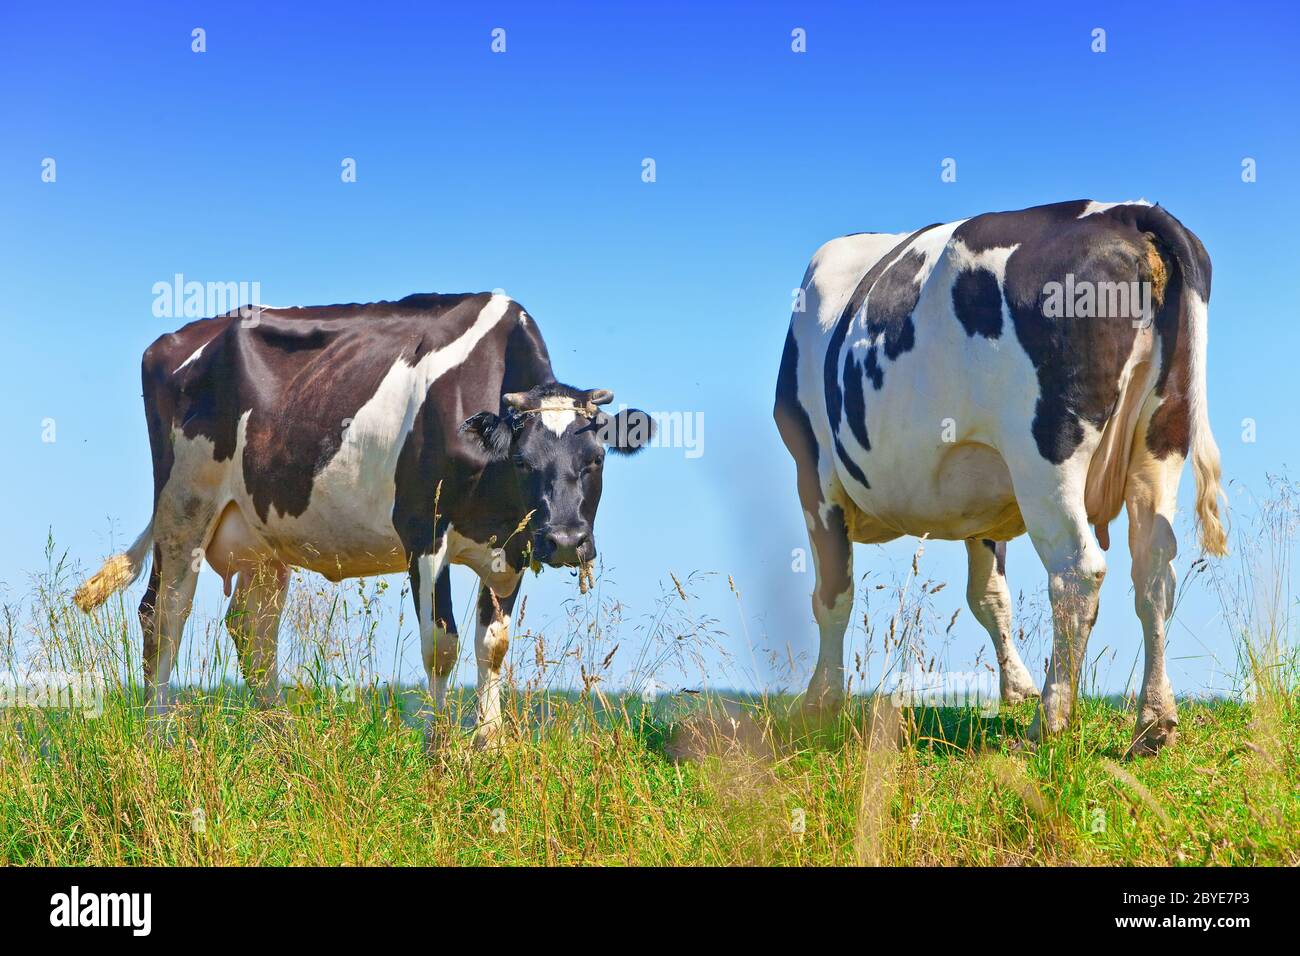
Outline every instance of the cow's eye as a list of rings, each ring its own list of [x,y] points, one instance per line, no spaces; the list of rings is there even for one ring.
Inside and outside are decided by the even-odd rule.
[[[602,458],[597,458],[589,461],[584,467],[583,472],[589,474],[594,472],[600,468],[603,462]]]
[[[529,465],[525,458],[521,455],[513,455],[512,459],[515,466],[525,470],[529,470]]]

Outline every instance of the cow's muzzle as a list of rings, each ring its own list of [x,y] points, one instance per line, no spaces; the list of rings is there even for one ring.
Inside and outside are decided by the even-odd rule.
[[[594,542],[586,529],[552,529],[539,534],[534,544],[534,555],[541,561],[552,567],[572,567],[591,561],[595,555]]]

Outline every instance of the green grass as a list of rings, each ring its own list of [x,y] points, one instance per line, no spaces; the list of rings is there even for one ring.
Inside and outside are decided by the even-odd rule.
[[[10,712],[0,720],[0,863],[45,865],[512,864],[947,864],[974,865],[1147,864],[1295,864],[1300,861],[1300,781],[1295,756],[1300,734],[1295,695],[1273,700],[1267,711],[1233,703],[1183,703],[1180,743],[1153,760],[1123,761],[1133,721],[1131,709],[1098,699],[1085,701],[1078,726],[1054,744],[1027,756],[1006,746],[1029,721],[1032,703],[991,720],[953,709],[906,712],[900,734],[871,732],[867,701],[857,698],[835,725],[810,732],[785,717],[788,701],[748,702],[741,721],[754,720],[764,746],[730,746],[726,733],[699,759],[676,763],[669,756],[681,727],[630,697],[605,702],[573,695],[548,695],[545,725],[522,729],[523,714],[536,713],[542,697],[513,697],[514,730],[497,752],[476,752],[460,727],[451,728],[441,753],[427,757],[419,734],[382,695],[350,705],[319,695],[300,695],[282,711],[259,713],[234,689],[181,695],[168,742],[149,734],[140,708],[115,695],[99,718],[59,712]]]
[[[1032,701],[989,718],[959,709],[893,710],[886,700],[856,696],[829,725],[809,726],[789,695],[734,700],[689,693],[650,704],[634,696],[604,695],[618,647],[632,666],[622,686],[638,687],[667,668],[717,687],[716,654],[728,641],[716,622],[695,610],[696,575],[676,576],[644,624],[630,622],[601,579],[565,606],[560,626],[531,631],[521,601],[507,664],[507,731],[497,751],[476,751],[471,742],[472,690],[455,694],[438,750],[430,755],[412,716],[428,699],[414,691],[391,693],[377,686],[376,639],[384,581],[339,588],[301,581],[289,594],[279,669],[299,682],[278,709],[260,712],[235,680],[221,620],[195,621],[187,643],[200,658],[200,688],[181,691],[165,733],[145,719],[139,688],[141,638],[131,602],[122,596],[88,618],[67,600],[76,576],[48,547],[48,567],[23,605],[0,607],[0,672],[24,667],[101,674],[112,684],[101,716],[54,710],[0,708],[0,865],[380,865],[384,864],[793,865],[1293,865],[1300,864],[1300,661],[1290,563],[1300,522],[1300,486],[1277,481],[1253,521],[1244,522],[1233,562],[1191,562],[1187,578],[1204,575],[1220,596],[1239,662],[1225,699],[1180,702],[1179,741],[1152,759],[1125,759],[1136,716],[1131,697],[1083,697],[1068,731],[1033,752],[1018,746],[1037,706]],[[945,671],[949,621],[936,615],[930,600],[944,585],[923,578],[919,550],[898,586],[864,581],[849,655],[854,686],[905,662]],[[1041,641],[1043,616],[1021,610],[1022,641]],[[368,688],[349,702],[330,689],[338,681]]]

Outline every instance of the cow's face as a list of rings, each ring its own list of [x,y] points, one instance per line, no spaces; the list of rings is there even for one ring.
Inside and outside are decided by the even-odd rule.
[[[529,524],[534,558],[555,567],[589,563],[595,556],[594,521],[602,490],[603,466],[607,450],[622,454],[636,453],[651,440],[653,425],[648,414],[635,409],[608,416],[598,408],[613,401],[612,393],[604,389],[578,390],[556,383],[504,396],[505,417],[484,411],[468,419],[460,428],[467,441],[487,454],[490,461],[509,462],[519,487],[525,514],[533,513]]]

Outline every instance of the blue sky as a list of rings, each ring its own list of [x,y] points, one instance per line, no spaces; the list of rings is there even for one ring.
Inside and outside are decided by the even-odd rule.
[[[631,623],[651,613],[670,573],[718,572],[697,585],[690,613],[715,620],[734,664],[705,655],[716,682],[772,686],[762,649],[814,656],[810,575],[791,571],[791,549],[806,547],[790,461],[770,420],[771,397],[793,290],[818,244],[848,231],[901,231],[983,212],[1074,198],[1158,200],[1203,238],[1215,262],[1209,371],[1211,417],[1238,506],[1296,458],[1297,251],[1297,13],[1288,5],[1160,5],[898,4],[572,5],[315,4],[309,11],[251,3],[106,5],[8,2],[0,16],[0,381],[5,543],[0,578],[11,601],[26,591],[48,531],[87,566],[144,527],[151,498],[149,455],[139,396],[139,356],[151,339],[181,323],[152,316],[153,285],[178,273],[200,281],[258,281],[267,303],[314,304],[504,287],[539,320],[560,378],[653,411],[704,413],[704,455],[663,448],[609,466],[597,533],[610,584]],[[1221,689],[1233,650],[1215,597],[1190,585],[1171,632],[1170,675],[1181,692]],[[1091,651],[1116,655],[1100,672],[1110,689],[1122,689],[1140,645],[1120,519]],[[532,625],[558,627],[575,582],[554,571],[526,582]],[[935,542],[923,567],[952,586],[934,598],[940,619],[964,602],[964,548]],[[884,576],[905,569],[915,542],[858,549],[857,572]],[[963,610],[948,655],[953,667],[991,656],[984,633]],[[1041,593],[1045,573],[1024,539],[1010,548],[1012,592]],[[400,636],[395,616],[380,630],[386,652],[411,677],[420,666],[408,616]],[[195,611],[200,619],[218,612],[219,587],[206,572]],[[639,634],[628,626],[613,673],[632,667]],[[471,579],[456,577],[458,615],[467,618]],[[940,181],[943,159],[957,160],[957,182]],[[193,28],[206,29],[207,52],[191,52]],[[204,653],[202,629],[187,636],[187,654]],[[357,182],[340,181],[343,159],[356,159]],[[491,52],[491,30],[506,30],[506,53]],[[806,30],[807,53],[791,51],[792,29]],[[1182,568],[1195,557],[1184,518]],[[1257,182],[1241,181],[1245,157],[1256,160]],[[56,160],[56,182],[41,181],[44,158]],[[1106,30],[1106,52],[1090,51],[1096,27]],[[641,181],[645,157],[656,161],[656,182]],[[1242,441],[1245,418],[1255,420],[1256,441]],[[56,441],[42,441],[44,420],[55,420]]]

